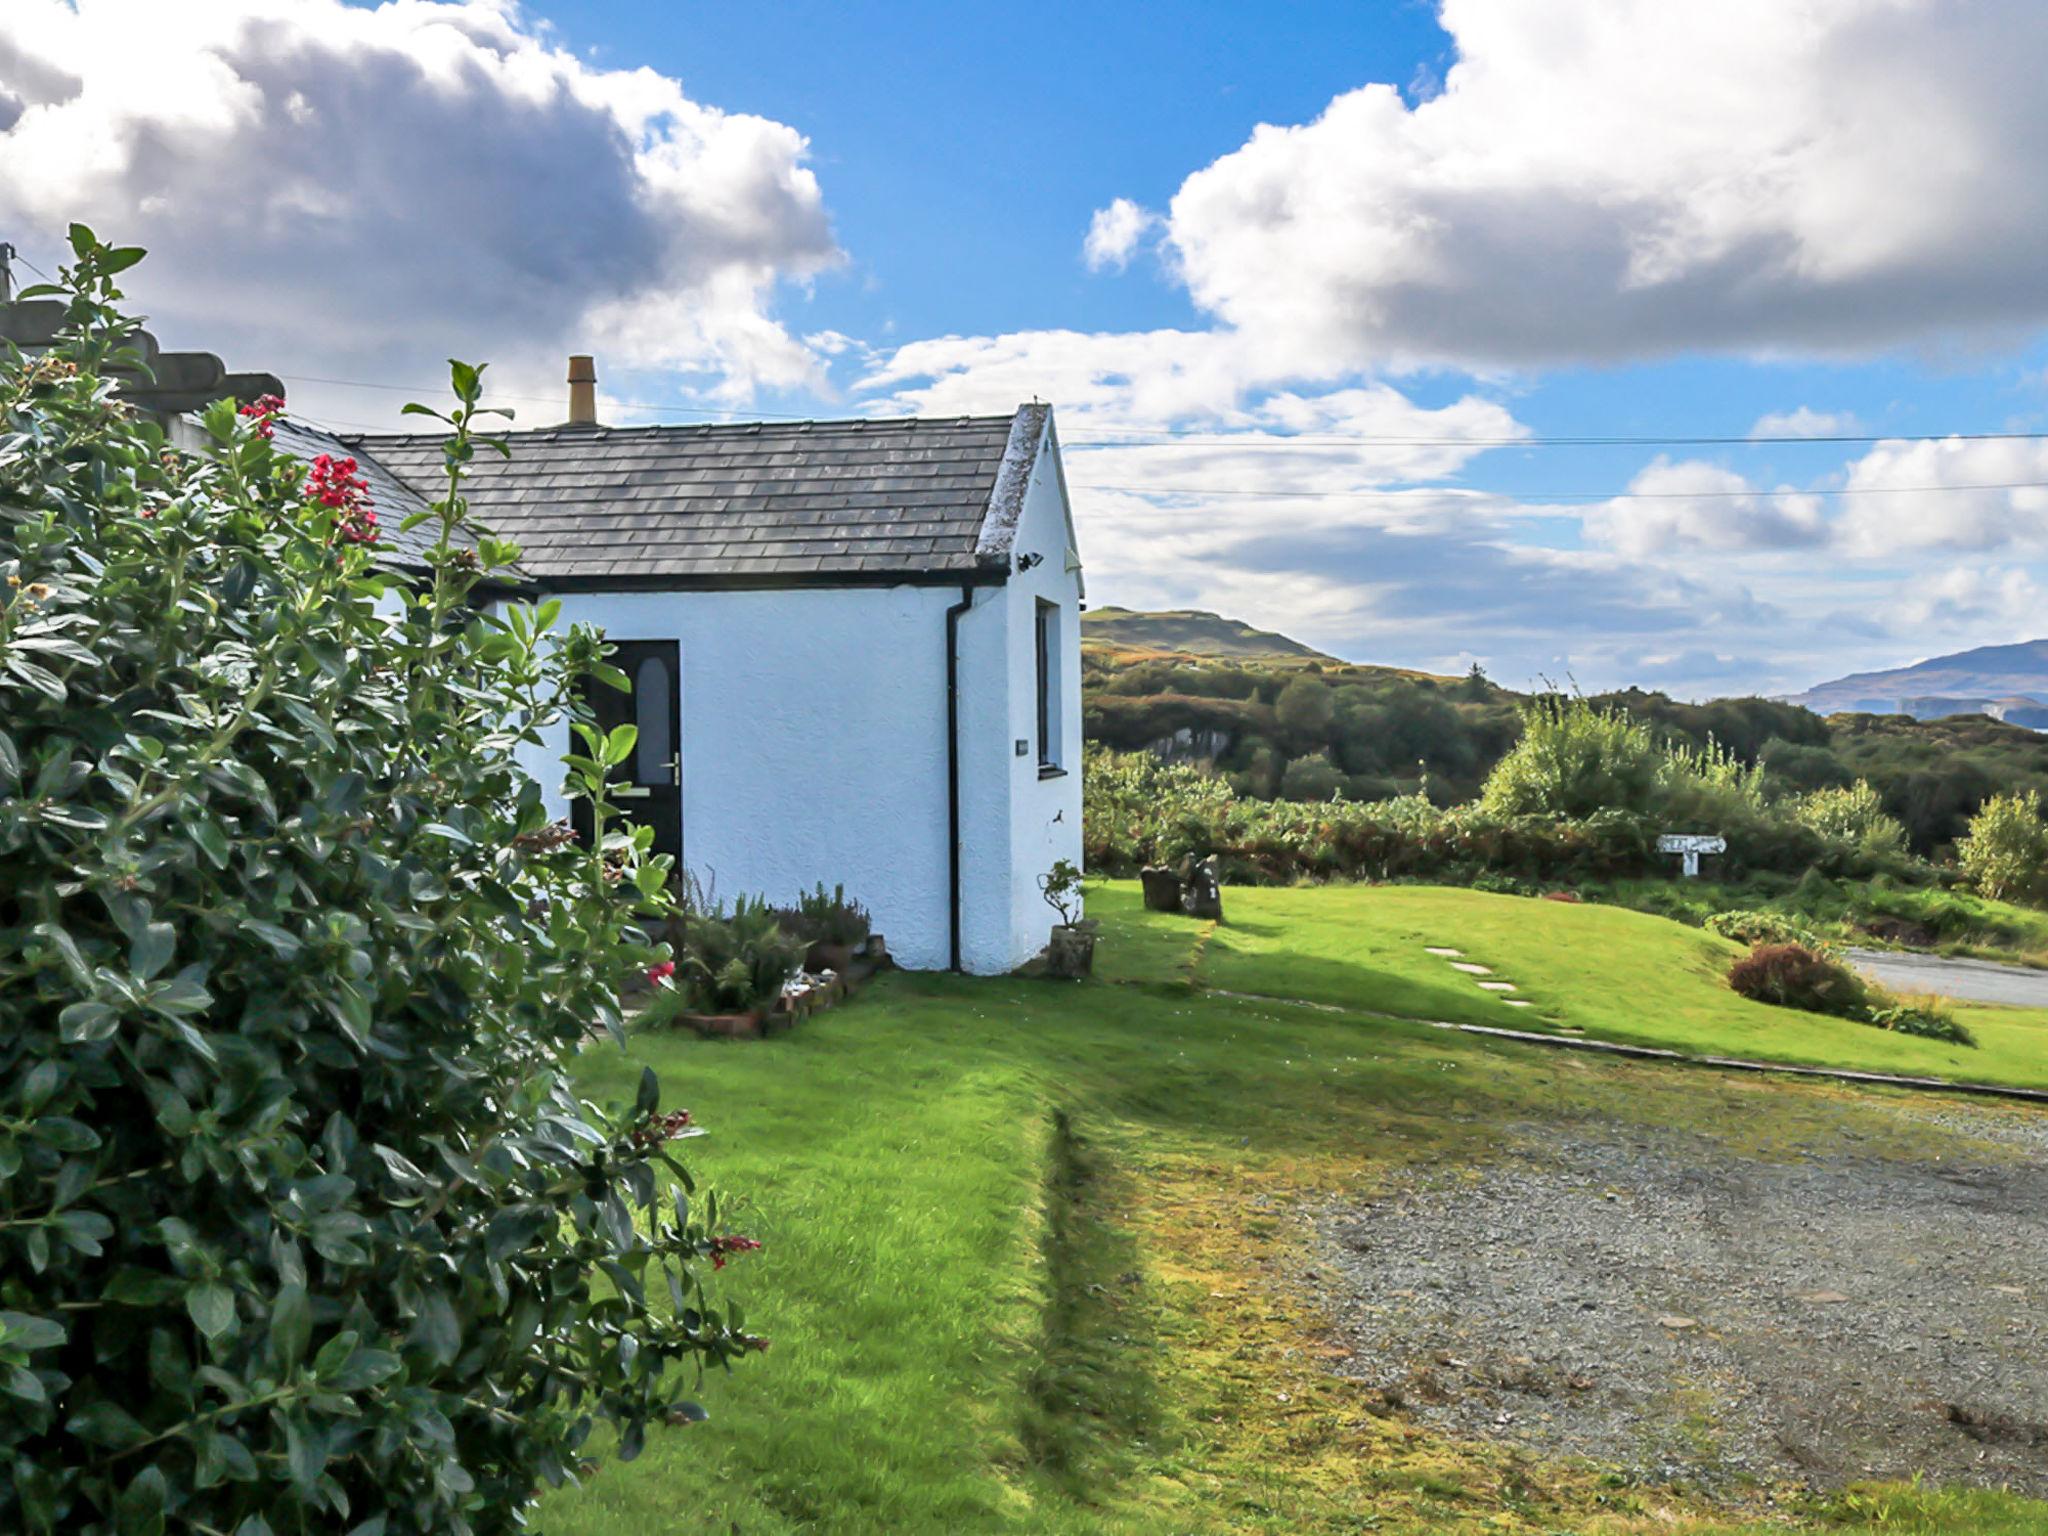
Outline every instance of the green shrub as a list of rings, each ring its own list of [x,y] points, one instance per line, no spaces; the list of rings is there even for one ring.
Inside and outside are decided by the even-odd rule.
[[[1792,812],[1795,820],[1824,837],[1846,843],[1876,857],[1902,857],[1907,851],[1907,833],[1903,824],[1885,811],[1881,796],[1867,781],[1860,779],[1848,787],[1822,787],[1798,799]]]
[[[1882,1029],[1974,1048],[1978,1044],[1974,1034],[1963,1024],[1942,1008],[1930,1003],[1899,1003],[1891,1006],[1875,1007],[1868,1012],[1868,1022]]]
[[[842,884],[828,892],[821,881],[813,891],[802,894],[794,908],[776,908],[773,914],[779,926],[788,934],[806,945],[823,944],[850,949],[860,946],[871,933],[871,915],[860,903],[847,897]]]
[[[1708,931],[1745,945],[1796,945],[1819,952],[1831,952],[1832,946],[1808,929],[1777,913],[1765,911],[1736,909],[1716,913],[1706,919],[1704,926]]]
[[[771,1006],[803,959],[807,943],[782,929],[776,912],[761,898],[740,897],[728,911],[715,900],[694,904],[681,921],[682,949],[674,972],[683,1008],[702,1014],[738,1014],[758,1011]]]
[[[1998,900],[2040,901],[2048,898],[2048,824],[2043,823],[2041,794],[2032,790],[2023,793],[1992,796],[1969,823],[1969,831],[1957,846],[1957,859],[1966,874],[1984,894]]]
[[[1289,761],[1280,782],[1280,796],[1293,801],[1329,801],[1342,789],[1343,777],[1323,753],[1315,753]]]
[[[1531,700],[1522,709],[1523,733],[1520,741],[1498,762],[1486,781],[1479,803],[1495,816],[1585,817],[1601,810],[1652,812],[1661,802],[1660,788],[1668,757],[1649,729],[1620,708],[1600,708],[1579,697],[1545,696]]]
[[[580,675],[616,676],[587,628],[549,637],[553,606],[488,617],[471,603],[475,582],[515,553],[489,537],[465,549],[456,477],[476,445],[478,370],[461,365],[430,580],[403,590],[371,565],[369,508],[338,463],[319,475],[271,448],[266,410],[210,409],[205,454],[173,452],[156,424],[114,403],[105,377],[127,334],[112,276],[140,257],[74,228],[65,337],[44,359],[0,358],[0,1211],[0,1529],[12,1533],[512,1533],[540,1484],[572,1477],[595,1421],[617,1423],[624,1458],[664,1416],[702,1416],[677,1399],[679,1364],[728,1362],[750,1348],[738,1310],[705,1297],[696,1261],[724,1253],[713,1207],[660,1198],[687,1115],[660,1115],[651,1072],[631,1109],[603,1110],[574,1098],[566,1068],[595,1025],[620,1033],[619,982],[659,959],[633,924],[662,910],[665,872],[641,832],[582,847],[549,817],[513,749],[577,701]],[[601,740],[589,730],[570,772],[609,829],[603,768],[631,753],[630,729]]]
[[[1796,943],[1759,944],[1732,966],[1728,978],[1730,987],[1744,997],[1772,1005],[1846,1017],[1863,1017],[1866,1006],[1867,987],[1852,971],[1831,956]]]

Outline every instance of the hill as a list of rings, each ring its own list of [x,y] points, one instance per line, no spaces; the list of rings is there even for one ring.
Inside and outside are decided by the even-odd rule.
[[[2036,729],[2048,727],[2048,638],[2008,645],[1988,646],[1928,659],[1906,667],[1855,674],[1819,685],[1786,701],[1823,713],[1907,714],[1922,719],[1969,713],[1987,714]]]
[[[1084,614],[1082,624],[1083,643],[1113,646],[1121,650],[1145,651],[1225,658],[1287,658],[1336,663],[1338,659],[1283,635],[1201,610],[1138,611],[1107,605]]]

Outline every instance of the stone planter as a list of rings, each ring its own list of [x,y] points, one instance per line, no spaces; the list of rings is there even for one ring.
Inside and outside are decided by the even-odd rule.
[[[686,1012],[679,1015],[679,1022],[702,1036],[725,1038],[760,1038],[764,1016],[760,1011],[740,1014],[699,1014]]]
[[[1048,976],[1061,979],[1080,979],[1091,974],[1097,926],[1092,920],[1072,925],[1060,925],[1052,927],[1046,955]]]

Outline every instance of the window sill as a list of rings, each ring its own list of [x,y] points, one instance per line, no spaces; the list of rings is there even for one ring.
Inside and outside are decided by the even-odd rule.
[[[1067,770],[1057,765],[1042,763],[1038,765],[1038,778],[1042,781],[1066,776]]]

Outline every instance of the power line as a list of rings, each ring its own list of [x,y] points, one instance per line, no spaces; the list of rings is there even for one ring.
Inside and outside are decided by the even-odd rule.
[[[1299,436],[1251,439],[1213,435],[1214,429],[1187,429],[1208,435],[1208,441],[1195,442],[1179,437],[1162,440],[1135,437],[1075,439],[1063,445],[1069,448],[1218,448],[1235,452],[1364,446],[1416,448],[1437,447],[1555,447],[1754,446],[1778,444],[1867,445],[1890,442],[1995,441],[2048,441],[2048,431],[1857,435],[1627,436],[1423,437],[1337,436]]]
[[[1450,486],[1370,491],[1321,491],[1187,487],[1151,487],[1074,483],[1071,489],[1145,496],[1184,496],[1208,499],[1306,499],[1322,501],[1378,500],[1418,500],[1430,497],[1450,497],[1463,500],[1512,500],[1530,502],[1633,500],[1686,500],[1796,496],[1850,496],[2048,489],[2048,481],[1935,485],[1821,488],[1812,490],[1721,490],[1646,492],[1626,490],[1598,492],[1502,491]]]

